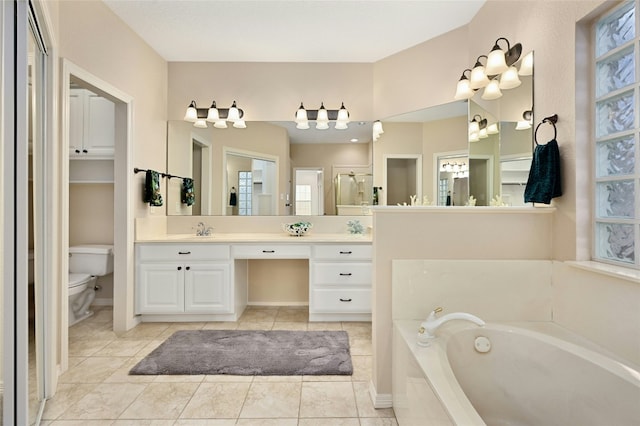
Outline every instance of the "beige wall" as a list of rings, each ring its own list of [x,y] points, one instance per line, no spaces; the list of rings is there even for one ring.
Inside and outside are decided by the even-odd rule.
[[[248,304],[253,305],[308,305],[309,299],[309,260],[286,260],[248,260]]]

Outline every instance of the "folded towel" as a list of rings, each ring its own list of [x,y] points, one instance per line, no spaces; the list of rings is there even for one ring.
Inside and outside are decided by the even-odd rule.
[[[195,195],[193,185],[194,184],[193,179],[189,178],[182,178],[181,199],[182,203],[186,204],[188,206],[192,206],[195,202]]]
[[[163,201],[162,196],[160,193],[160,173],[156,171],[151,170],[147,170],[146,173],[144,196],[143,200],[145,203],[149,203],[152,206],[163,206]]]
[[[525,203],[529,202],[549,204],[552,198],[557,197],[562,195],[561,184],[560,158],[557,140],[553,139],[544,145],[536,145],[527,183],[524,194]]]

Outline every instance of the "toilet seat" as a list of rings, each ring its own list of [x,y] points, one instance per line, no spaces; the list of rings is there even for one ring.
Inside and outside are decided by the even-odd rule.
[[[86,284],[92,280],[92,276],[88,274],[74,273],[70,273],[68,280],[68,287],[70,291],[75,288],[82,287],[86,285]]]

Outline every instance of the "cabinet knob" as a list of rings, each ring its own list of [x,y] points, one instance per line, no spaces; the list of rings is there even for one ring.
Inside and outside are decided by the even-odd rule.
[[[80,152],[81,151],[77,149],[76,148],[75,153],[79,154]]]
[[[182,268],[183,267],[179,266],[177,268],[178,271],[182,270]]]
[[[352,300],[351,298],[347,299],[340,298],[339,300],[342,302],[351,302]]]
[[[190,266],[187,266],[185,269],[188,271],[189,269],[190,271]]]
[[[352,276],[352,273],[341,273],[338,275],[343,276]]]
[[[85,149],[83,149],[82,151],[83,153],[87,153],[89,152]]]

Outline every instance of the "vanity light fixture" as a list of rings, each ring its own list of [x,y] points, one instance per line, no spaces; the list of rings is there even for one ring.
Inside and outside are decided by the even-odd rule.
[[[502,93],[498,79],[492,79],[486,87],[485,87],[481,98],[485,100],[494,100],[502,97]]]
[[[532,51],[523,57],[520,68],[519,73],[520,76],[528,76],[533,74],[533,51]]]
[[[527,110],[523,112],[522,116],[523,120],[519,120],[516,125],[515,130],[526,130],[531,128],[532,126],[532,119],[533,117],[532,110]]]
[[[479,114],[477,114],[472,117],[472,119],[469,123],[469,134],[477,134],[479,133],[481,129],[485,129],[487,127],[487,123],[488,123],[486,118],[482,118]]]
[[[295,119],[297,129],[306,129],[310,128],[309,121],[316,121],[316,129],[323,130],[328,129],[330,121],[335,120],[335,129],[340,130],[348,129],[349,117],[349,113],[343,102],[339,110],[327,110],[322,101],[319,110],[309,110],[305,109],[303,103],[301,102],[300,106],[296,112]]]
[[[499,132],[499,128],[497,123],[492,123],[487,126],[487,134],[498,134]]]
[[[217,108],[215,100],[214,100],[209,108],[198,108],[195,101],[192,100],[187,109],[184,118],[185,121],[194,123],[194,126],[200,128],[207,128],[207,122],[212,122],[216,128],[227,128],[227,122],[231,122],[235,128],[246,128],[246,124],[243,118],[244,114],[243,110],[237,107],[236,101],[235,100],[230,108]]]
[[[515,88],[521,85],[521,80],[519,79],[517,67],[512,66],[502,73],[500,77],[499,88],[505,90]]]

